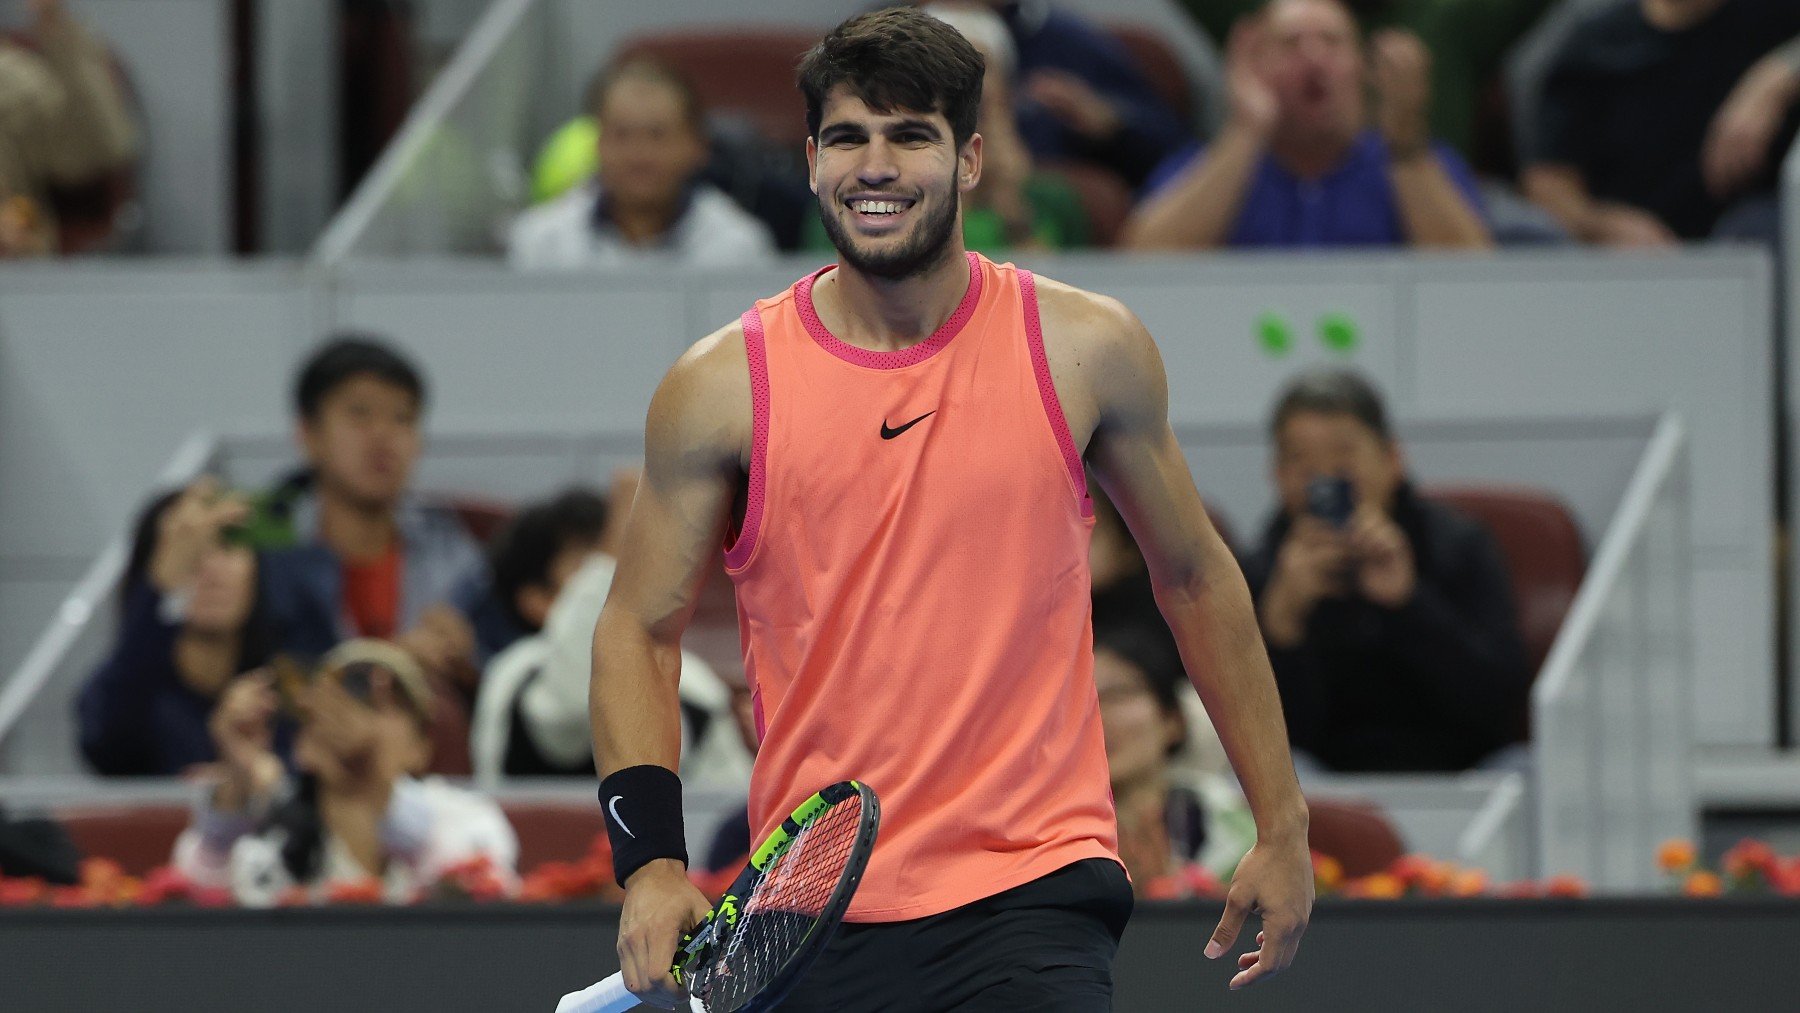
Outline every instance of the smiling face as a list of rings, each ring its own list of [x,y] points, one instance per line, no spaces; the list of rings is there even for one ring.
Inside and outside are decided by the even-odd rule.
[[[827,95],[816,141],[808,140],[810,178],[825,229],[846,264],[859,272],[886,280],[902,280],[928,271],[959,251],[961,230],[960,195],[979,182],[981,138],[973,135],[958,152],[949,121],[941,114],[900,109],[877,111],[842,84]]]

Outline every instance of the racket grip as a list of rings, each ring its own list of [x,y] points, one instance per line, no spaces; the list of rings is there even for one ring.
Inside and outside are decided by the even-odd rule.
[[[622,1013],[636,1008],[640,1001],[625,986],[622,974],[616,973],[584,989],[564,995],[556,1007],[556,1013]]]

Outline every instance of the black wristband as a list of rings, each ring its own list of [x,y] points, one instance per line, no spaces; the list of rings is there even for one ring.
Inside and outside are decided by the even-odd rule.
[[[622,887],[632,873],[651,861],[664,858],[674,858],[686,865],[688,861],[683,820],[681,780],[675,773],[662,766],[647,764],[620,769],[602,780],[598,794],[606,816],[605,823],[611,845],[615,879]]]

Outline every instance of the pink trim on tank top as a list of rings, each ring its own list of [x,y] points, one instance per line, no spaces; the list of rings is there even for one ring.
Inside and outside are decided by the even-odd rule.
[[[1055,388],[1044,345],[1034,275],[1021,267],[1017,272],[1021,289],[1026,334],[1039,391],[1048,419],[1078,497],[1082,517],[1093,516],[1093,503],[1088,491],[1083,463],[1070,431]]]
[[[924,362],[948,345],[972,317],[979,303],[983,288],[983,276],[976,253],[967,252],[970,276],[965,296],[953,314],[927,339],[906,349],[889,352],[868,350],[846,343],[831,333],[818,317],[811,296],[813,284],[827,271],[835,268],[827,266],[799,281],[795,288],[795,303],[802,323],[809,334],[820,347],[841,359],[856,365],[874,369],[896,369]]]
[[[742,527],[737,537],[725,551],[725,564],[730,569],[739,569],[747,563],[756,543],[763,513],[770,409],[770,398],[764,329],[759,311],[753,306],[741,316],[752,390],[753,416],[753,444],[746,497],[746,511]]]

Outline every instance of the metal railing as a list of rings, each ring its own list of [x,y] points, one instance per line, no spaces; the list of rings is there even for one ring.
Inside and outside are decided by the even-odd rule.
[[[1538,864],[1543,874],[1573,873],[1606,892],[1648,889],[1656,883],[1655,848],[1662,839],[1693,838],[1697,824],[1692,781],[1692,614],[1689,606],[1688,503],[1689,485],[1684,428],[1677,418],[1665,415],[1649,443],[1559,633],[1533,692]]]
[[[531,62],[522,25],[527,16],[542,8],[536,0],[499,0],[486,11],[450,61],[411,110],[393,140],[315,244],[309,257],[314,265],[329,267],[360,251],[386,254],[478,252],[495,241],[484,231],[523,197],[524,166],[517,156],[525,138],[495,136],[509,133],[523,121],[517,116],[495,114],[471,105],[529,102],[530,82],[519,79],[478,94],[478,82],[505,76],[494,69],[508,46],[518,50],[505,66],[521,78]]]

